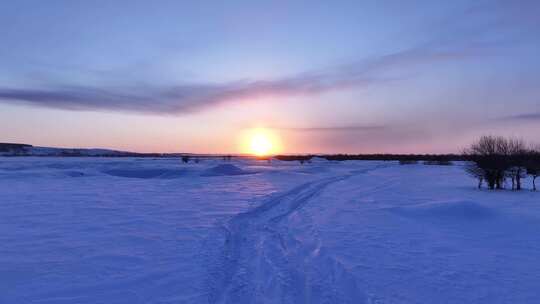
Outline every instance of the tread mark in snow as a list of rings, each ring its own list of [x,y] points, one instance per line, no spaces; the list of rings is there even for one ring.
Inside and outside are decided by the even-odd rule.
[[[302,212],[301,208],[330,185],[355,175],[369,172],[381,167],[376,166],[371,168],[352,172],[345,175],[326,178],[301,185],[281,195],[271,199],[255,209],[239,214],[230,220],[226,228],[226,237],[222,253],[208,279],[208,303],[366,303],[365,295],[357,287],[355,278],[337,261],[322,248],[315,229],[308,215]],[[294,213],[308,227],[299,232],[291,232],[285,220]]]

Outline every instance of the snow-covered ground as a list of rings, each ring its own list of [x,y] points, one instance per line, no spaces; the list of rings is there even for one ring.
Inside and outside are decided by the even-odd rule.
[[[540,292],[540,193],[478,190],[459,166],[399,165],[393,162],[336,162],[318,161],[303,165],[293,162],[238,160],[227,162],[206,159],[200,163],[181,164],[177,159],[51,158],[0,158],[0,303],[416,303],[538,303]]]

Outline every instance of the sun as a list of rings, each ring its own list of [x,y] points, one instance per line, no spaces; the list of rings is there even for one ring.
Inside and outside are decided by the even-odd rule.
[[[272,152],[273,148],[273,145],[271,140],[266,134],[262,133],[256,133],[251,137],[250,142],[250,149],[253,154],[259,156],[264,156],[268,155]]]
[[[279,153],[283,150],[281,137],[279,133],[272,129],[266,128],[259,128],[255,128],[245,129],[240,132],[238,137],[239,141],[239,146],[241,153],[244,153],[254,155],[258,157],[264,157],[274,155]]]

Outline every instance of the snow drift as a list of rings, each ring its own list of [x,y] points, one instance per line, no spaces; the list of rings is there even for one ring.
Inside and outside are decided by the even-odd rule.
[[[184,175],[186,172],[185,170],[175,169],[163,169],[141,168],[131,168],[127,169],[114,169],[101,171],[104,173],[111,176],[129,178],[149,179],[156,178],[169,179],[178,178]]]
[[[200,175],[205,176],[225,176],[242,175],[253,174],[258,172],[256,172],[244,170],[234,165],[230,164],[221,164],[206,170]]]
[[[540,283],[540,193],[507,191],[491,192],[477,190],[461,168],[423,165],[399,166],[394,163],[351,161],[304,164],[276,161],[270,163],[247,159],[228,162],[214,160],[185,164],[169,159],[142,159],[21,157],[0,159],[0,303],[99,303],[122,304],[140,303],[233,304],[262,303],[421,303],[471,303],[475,304],[537,303]]]

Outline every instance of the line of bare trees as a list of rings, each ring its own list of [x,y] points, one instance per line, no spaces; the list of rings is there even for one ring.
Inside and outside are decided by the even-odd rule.
[[[479,140],[472,144],[464,153],[469,162],[465,168],[467,173],[478,180],[478,188],[481,188],[485,182],[489,189],[503,189],[507,180],[511,180],[512,190],[522,190],[522,180],[529,176],[532,178],[533,190],[536,191],[536,179],[540,174],[540,148],[529,147],[522,139],[506,138],[499,136],[482,136]]]

